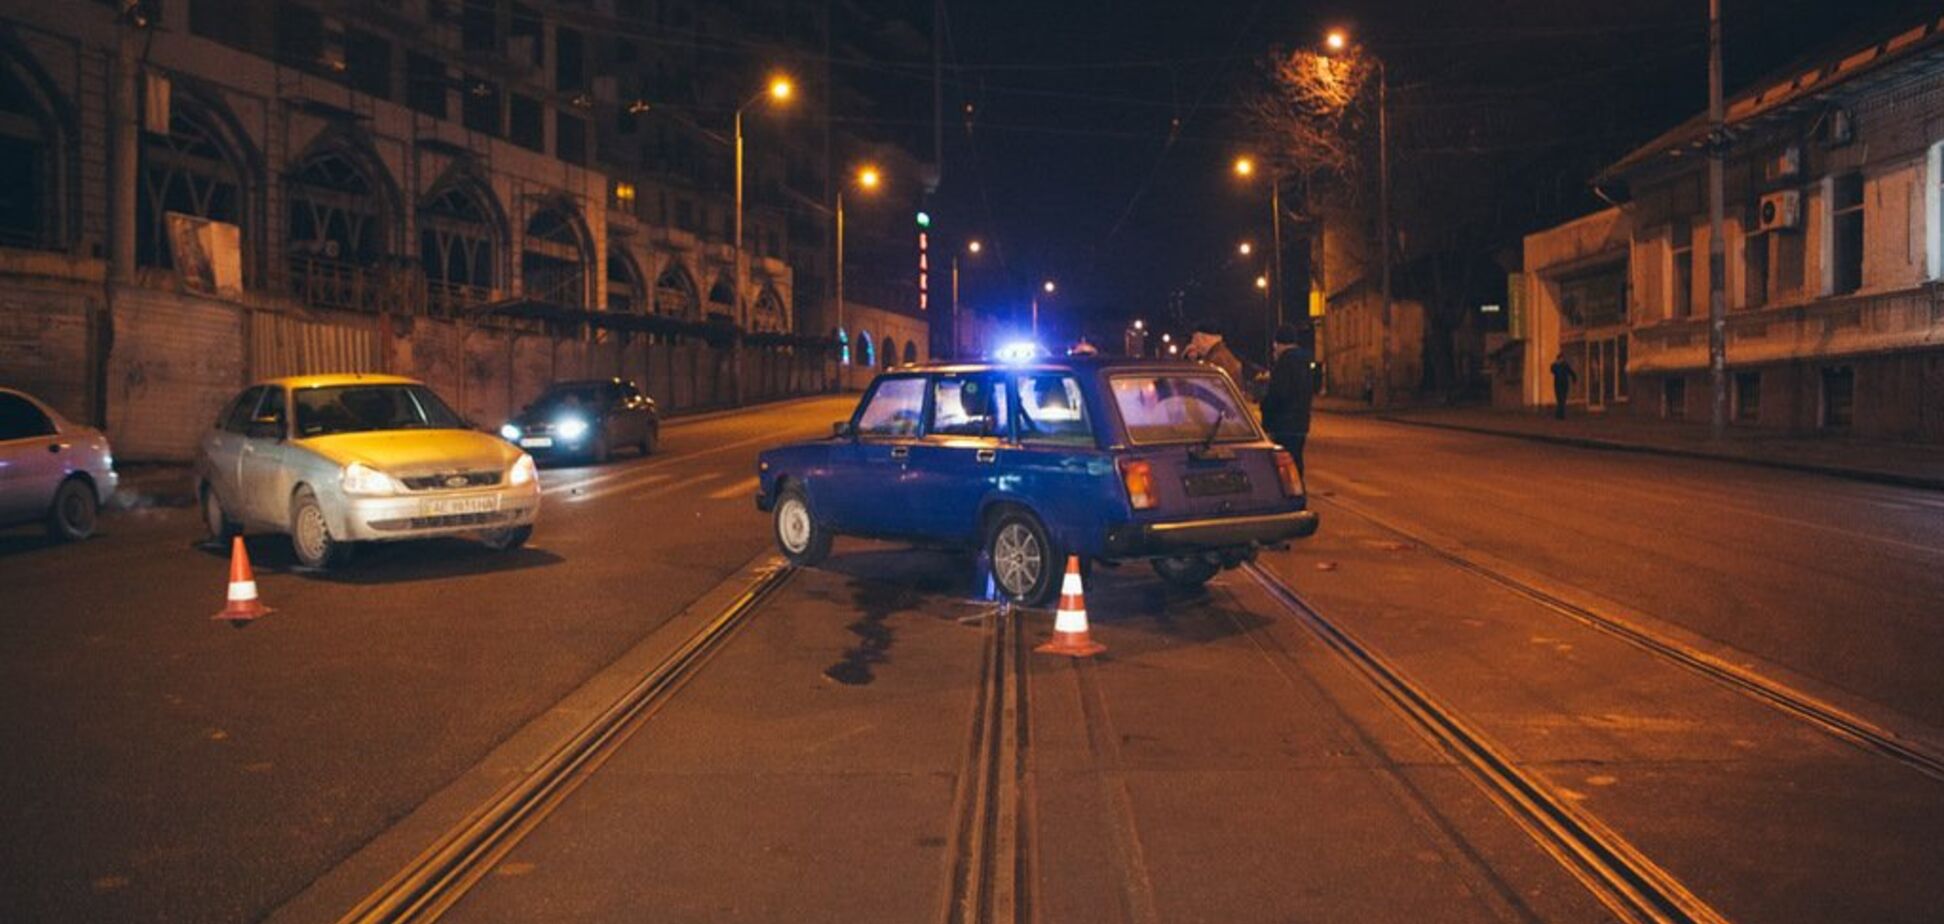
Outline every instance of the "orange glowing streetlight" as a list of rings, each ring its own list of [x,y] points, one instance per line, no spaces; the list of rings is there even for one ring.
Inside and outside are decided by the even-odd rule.
[[[1269,279],[1267,275],[1258,275],[1255,279],[1254,283],[1256,288],[1266,291],[1269,287]]]
[[[779,103],[789,101],[792,97],[795,89],[792,80],[786,75],[777,74],[771,77],[767,90],[772,100]]]
[[[857,182],[860,187],[867,190],[876,190],[883,180],[880,171],[875,166],[867,165],[860,168],[857,172]]]
[[[1325,38],[1325,45],[1331,51],[1343,51],[1348,45],[1348,37],[1346,31],[1339,29],[1330,29]]]
[[[835,234],[835,283],[837,326],[840,331],[844,329],[845,300],[844,295],[845,262],[844,249],[845,230],[844,209],[844,187],[839,183],[834,202]],[[881,172],[875,165],[865,164],[856,169],[855,180],[858,187],[867,192],[874,192],[883,182]]]
[[[1254,160],[1248,156],[1238,156],[1233,163],[1233,170],[1236,175],[1245,178],[1253,175],[1256,167]]]
[[[734,272],[733,289],[736,302],[735,311],[738,322],[745,320],[742,313],[745,309],[744,282],[747,275],[744,244],[744,137],[742,128],[744,110],[767,96],[773,104],[784,105],[790,100],[794,91],[793,84],[787,75],[777,73],[770,77],[764,90],[757,92],[735,109],[733,117],[734,175]],[[737,401],[741,400],[739,379]]]
[[[967,243],[966,248],[969,253],[976,255],[982,252],[983,248],[983,244],[980,240],[974,239]]]
[[[1242,241],[1238,246],[1238,254],[1245,256],[1250,255],[1253,251],[1252,243],[1248,241]]]

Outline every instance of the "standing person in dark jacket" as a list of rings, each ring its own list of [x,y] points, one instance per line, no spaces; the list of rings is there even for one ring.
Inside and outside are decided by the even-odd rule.
[[[1563,349],[1557,356],[1550,369],[1553,380],[1556,403],[1555,418],[1565,420],[1567,399],[1573,382],[1577,379],[1577,375],[1568,362]]]
[[[1300,472],[1304,472],[1304,449],[1310,422],[1314,382],[1312,366],[1314,355],[1300,344],[1300,331],[1295,325],[1285,324],[1276,331],[1272,348],[1274,356],[1268,389],[1261,402],[1264,427],[1273,439],[1290,453]]]

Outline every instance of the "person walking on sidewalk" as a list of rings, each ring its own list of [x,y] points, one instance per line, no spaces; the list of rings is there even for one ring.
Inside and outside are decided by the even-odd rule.
[[[1555,419],[1565,420],[1567,399],[1572,385],[1578,377],[1568,362],[1564,351],[1562,349],[1550,367],[1556,400]]]
[[[1274,357],[1267,391],[1261,402],[1263,423],[1272,438],[1292,456],[1300,474],[1304,472],[1304,448],[1310,423],[1313,393],[1313,354],[1300,344],[1301,332],[1294,324],[1283,324],[1275,333],[1272,348]]]

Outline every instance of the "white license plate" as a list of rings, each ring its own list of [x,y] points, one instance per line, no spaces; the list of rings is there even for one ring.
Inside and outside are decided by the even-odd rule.
[[[553,439],[549,437],[525,437],[519,440],[519,445],[523,447],[532,448],[550,448],[553,444]]]
[[[423,516],[444,516],[492,512],[499,509],[499,495],[486,495],[457,498],[429,499],[422,501],[421,512]]]

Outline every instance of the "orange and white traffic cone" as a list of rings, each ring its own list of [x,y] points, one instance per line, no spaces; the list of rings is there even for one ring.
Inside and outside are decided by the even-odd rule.
[[[227,593],[227,604],[224,610],[213,616],[212,620],[227,621],[234,626],[239,626],[273,611],[260,603],[256,584],[242,537],[237,535],[233,540],[231,565]]]
[[[1063,580],[1053,639],[1035,648],[1035,652],[1085,658],[1107,650],[1105,646],[1090,640],[1082,583],[1077,555],[1070,555]]]

